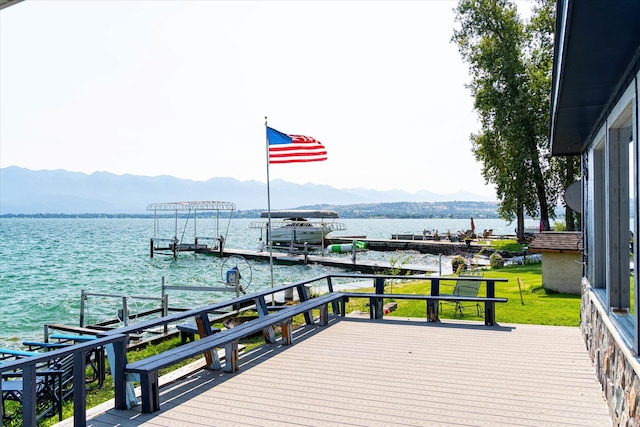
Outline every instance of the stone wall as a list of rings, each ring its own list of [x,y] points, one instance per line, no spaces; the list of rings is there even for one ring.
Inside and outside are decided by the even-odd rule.
[[[590,356],[594,364],[597,376],[600,382],[608,404],[614,426],[640,427],[640,360],[629,347],[611,321],[599,301],[591,290],[589,283],[583,278],[582,289],[581,320],[581,329]]]

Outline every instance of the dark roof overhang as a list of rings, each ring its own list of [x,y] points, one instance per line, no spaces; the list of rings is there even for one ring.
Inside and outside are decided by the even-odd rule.
[[[13,5],[23,0],[0,0],[0,9],[3,9]]]
[[[551,123],[550,136],[553,155],[570,155],[582,153],[628,85],[640,69],[640,0],[617,0],[613,1],[591,0],[557,0],[557,11],[551,105]]]

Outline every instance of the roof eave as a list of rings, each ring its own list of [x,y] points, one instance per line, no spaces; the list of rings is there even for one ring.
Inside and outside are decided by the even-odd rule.
[[[596,0],[558,0],[557,5],[556,34],[551,100],[550,137],[553,155],[574,155],[583,152],[627,86],[629,80],[637,74],[640,62],[640,1],[603,2]]]

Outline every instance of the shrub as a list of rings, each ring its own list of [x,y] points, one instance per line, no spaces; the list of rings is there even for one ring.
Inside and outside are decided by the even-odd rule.
[[[458,255],[454,256],[451,260],[452,269],[454,273],[456,273],[466,268],[466,262],[465,260],[462,256]]]
[[[554,221],[553,230],[556,231],[566,231],[566,222]]]
[[[499,253],[495,252],[494,253],[490,255],[490,262],[491,268],[498,269],[504,267],[504,259]]]

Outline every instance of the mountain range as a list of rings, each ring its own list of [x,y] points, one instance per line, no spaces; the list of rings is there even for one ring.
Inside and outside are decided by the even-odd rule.
[[[267,183],[256,181],[241,181],[233,178],[221,177],[212,178],[206,181],[197,181],[167,176],[156,176],[118,175],[107,172],[97,172],[90,174],[60,170],[32,170],[15,166],[0,168],[0,215],[15,214],[59,213],[68,214],[98,213],[111,214],[146,214],[146,207],[149,203],[183,201],[213,200],[233,202],[238,210],[267,209]],[[270,181],[271,209],[289,209],[318,204],[343,205],[370,203],[409,202],[480,201],[494,201],[487,197],[464,192],[441,194],[425,191],[411,193],[399,190],[380,191],[360,188],[348,189],[338,189],[327,185],[290,183],[282,180]]]

